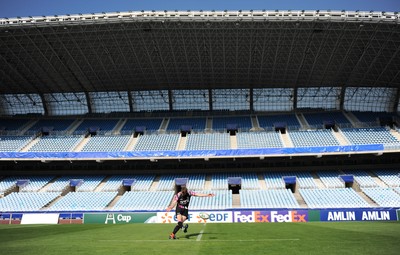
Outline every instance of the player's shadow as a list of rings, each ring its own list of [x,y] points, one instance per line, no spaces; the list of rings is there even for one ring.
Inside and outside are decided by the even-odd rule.
[[[184,238],[189,239],[193,237],[197,237],[196,238],[200,235],[206,235],[209,233],[204,232],[202,233],[194,233],[185,235]]]

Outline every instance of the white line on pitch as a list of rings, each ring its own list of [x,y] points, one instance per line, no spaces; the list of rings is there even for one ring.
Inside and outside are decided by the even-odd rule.
[[[283,241],[300,241],[300,239],[231,239],[227,240],[221,239],[215,240],[217,239],[209,240],[201,240],[198,236],[196,240],[192,240],[184,238],[180,238],[180,240],[187,242],[199,241],[204,242],[254,242]],[[98,241],[107,242],[173,242],[176,240],[164,240],[166,239],[160,240],[145,240],[141,239],[135,240],[125,240],[117,239],[119,240],[112,239],[109,239],[105,240],[100,240]],[[175,241],[179,241],[179,238],[178,240]]]
[[[204,231],[206,224],[207,223],[204,223],[203,228],[200,232],[196,239],[196,241],[200,241],[204,232]]]

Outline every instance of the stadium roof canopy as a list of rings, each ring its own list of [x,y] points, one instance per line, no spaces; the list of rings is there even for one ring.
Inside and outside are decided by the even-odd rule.
[[[396,13],[349,11],[141,11],[52,16],[5,18],[0,19],[0,96],[1,114],[32,113],[56,115],[68,112],[78,114],[112,111],[129,112],[148,110],[178,110],[185,109],[216,110],[220,109],[285,111],[313,107],[340,110],[361,110],[398,111],[400,80],[400,15]]]

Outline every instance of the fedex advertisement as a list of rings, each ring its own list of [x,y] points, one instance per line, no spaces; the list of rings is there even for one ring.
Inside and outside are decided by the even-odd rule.
[[[278,211],[269,210],[267,211],[261,210],[259,211],[233,211],[233,222],[243,223],[246,222],[308,222],[308,210],[276,210]]]

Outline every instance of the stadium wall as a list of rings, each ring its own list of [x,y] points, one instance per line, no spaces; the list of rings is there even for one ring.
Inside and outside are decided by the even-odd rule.
[[[216,150],[195,150],[173,151],[131,151],[109,152],[0,152],[0,158],[4,160],[38,159],[42,160],[53,159],[122,159],[147,158],[169,158],[218,157],[224,157],[268,155],[284,155],[307,154],[336,153],[363,152],[383,152],[384,148],[383,144],[370,144],[368,145],[329,146],[311,147],[281,148],[244,149]]]
[[[270,223],[293,222],[328,222],[351,221],[400,221],[400,208],[348,208],[336,209],[294,209],[290,210],[286,209],[245,209],[218,211],[196,211],[190,212],[188,222],[193,223]],[[53,217],[57,213],[58,224],[120,224],[143,223],[159,223],[163,224],[176,223],[177,220],[174,212],[125,212],[105,211],[97,212],[70,212],[50,213]],[[38,223],[34,218],[43,219],[43,214],[47,214],[46,212],[12,213],[0,213],[0,224],[27,224]],[[29,217],[30,221],[24,219]]]

